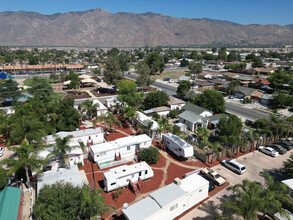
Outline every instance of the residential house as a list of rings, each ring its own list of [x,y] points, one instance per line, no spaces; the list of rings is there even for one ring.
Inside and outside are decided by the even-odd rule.
[[[269,94],[263,94],[261,98],[260,99],[260,103],[264,105],[269,106],[272,99],[273,99],[273,95]]]
[[[189,76],[187,76],[183,75],[178,78],[178,83],[181,83],[183,81],[188,81],[192,78]]]
[[[213,84],[207,81],[195,80],[192,83],[192,88],[197,91],[209,90],[214,89],[214,88]]]
[[[108,110],[107,109],[105,105],[100,102],[102,101],[99,101],[99,100],[95,98],[96,99],[92,99],[93,103],[93,105],[97,104],[97,116],[100,116],[107,113]],[[81,100],[79,99],[80,100],[75,100],[75,104],[74,107],[77,111],[78,110],[78,106],[80,106],[76,103],[79,103],[79,105]],[[86,100],[82,100],[81,104],[82,103],[88,99],[84,99]],[[85,112],[84,114],[86,114]]]
[[[293,178],[289,179],[288,179],[281,181],[283,183],[289,187],[291,191],[290,194],[293,199]]]
[[[256,98],[256,99],[261,97],[262,95],[257,89],[240,86],[237,86],[235,89],[235,96],[240,99],[251,98]]]
[[[220,114],[216,114],[214,115],[213,115],[209,117],[207,117],[208,123],[208,127],[209,129],[213,129],[216,128],[219,122],[222,117],[222,115]]]
[[[178,108],[180,111],[181,109],[185,104],[185,101],[182,100],[174,97],[172,96],[170,96],[170,100],[168,102],[168,107],[172,110],[174,110]]]
[[[3,220],[21,220],[22,218],[22,213],[23,197],[21,189],[19,188],[7,186],[0,192],[0,219]]]
[[[154,173],[151,167],[144,161],[139,163],[131,165],[125,165],[110,169],[103,174],[104,176],[104,191],[109,192],[128,185],[132,183],[135,183],[144,180],[152,178],[154,175]]]
[[[207,180],[195,173],[183,179],[176,178],[174,182],[152,193],[147,197],[122,210],[123,214],[127,220],[136,220],[141,219],[148,220],[152,220],[173,219],[180,215],[205,199],[208,198],[208,193],[209,183]]]
[[[275,67],[268,67],[266,68],[254,68],[253,70],[257,72],[259,74],[269,75],[277,71],[279,69]]]
[[[155,133],[160,127],[156,121],[144,114],[138,111],[136,111],[137,115],[137,116],[134,121],[134,124],[137,125],[139,124],[143,126],[147,126],[149,124],[147,123],[152,123],[150,134],[149,134],[152,139],[155,135]]]
[[[145,134],[135,136],[130,136],[117,139],[114,141],[104,143],[90,146],[90,156],[97,164],[101,168],[109,167],[128,162],[135,159],[137,154],[140,149],[147,148],[151,147],[152,139]]]
[[[208,125],[208,121],[207,117],[209,117],[213,115],[213,112],[203,108],[196,105],[190,104],[192,103],[187,103],[183,108],[182,107],[183,111],[178,117],[179,117],[179,122],[186,125],[189,130],[194,131],[198,128],[196,127],[207,127]]]

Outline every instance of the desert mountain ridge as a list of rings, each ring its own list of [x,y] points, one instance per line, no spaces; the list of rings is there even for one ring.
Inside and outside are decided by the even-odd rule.
[[[154,46],[196,46],[219,45],[239,46],[252,45],[268,45],[277,46],[289,44],[293,44],[293,29],[292,25],[282,26],[273,24],[267,25],[260,25],[256,24],[244,25],[233,22],[221,20],[216,20],[205,18],[200,19],[194,18],[175,18],[161,14],[157,14],[150,12],[140,14],[120,12],[114,14],[102,9],[95,9],[82,12],[57,13],[50,15],[45,15],[35,12],[20,11],[14,12],[8,11],[4,12],[0,12],[0,45],[7,46],[85,46],[108,47],[133,47]]]

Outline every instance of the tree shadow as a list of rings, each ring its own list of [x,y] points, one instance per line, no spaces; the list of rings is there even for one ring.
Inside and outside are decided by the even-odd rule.
[[[214,204],[214,201],[207,201],[197,208],[198,210],[206,212],[207,215],[204,217],[195,217],[191,219],[193,220],[208,220],[213,219],[220,214],[217,210],[219,209],[219,206]]]
[[[285,174],[284,176],[284,172],[283,174],[280,169],[275,169],[276,168],[272,169],[264,169],[263,173],[264,172],[267,172],[268,173],[273,177],[275,181],[281,181],[288,178]]]

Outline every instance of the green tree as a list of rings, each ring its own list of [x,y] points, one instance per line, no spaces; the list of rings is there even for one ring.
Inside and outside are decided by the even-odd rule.
[[[236,87],[240,84],[239,80],[232,80],[228,85],[227,91],[229,94],[230,95],[234,94],[235,92]]]
[[[182,59],[180,63],[181,68],[182,67],[185,67],[189,65],[189,61],[185,59]]]
[[[212,47],[212,52],[215,53],[217,52],[217,48],[216,47]]]
[[[198,127],[196,133],[198,143],[203,147],[208,144],[208,139],[210,135],[210,133],[208,129],[204,127]]]
[[[192,102],[197,105],[199,106],[207,109],[214,112],[215,113],[221,113],[225,112],[225,102],[223,96],[218,91],[214,90],[205,90],[202,94],[195,96],[194,100]]]
[[[114,56],[112,55],[108,57],[105,62],[104,79],[107,84],[112,85],[117,85],[120,80],[124,78],[122,74],[121,67],[120,69],[120,64],[118,59],[117,56]]]
[[[237,137],[241,134],[242,126],[243,126],[241,121],[237,116],[233,115],[228,115],[230,116],[225,116],[221,117],[221,118],[218,125],[218,134],[221,140],[225,142],[229,141],[232,142],[233,139],[233,138]]]
[[[249,220],[253,220],[257,218],[257,213],[259,210],[262,203],[262,189],[260,184],[256,182],[252,182],[248,180],[244,180],[243,179],[242,184],[238,184],[230,187],[228,188],[235,196],[235,198],[230,198],[223,203],[221,205],[225,212],[229,212],[236,215],[241,216],[245,219]]]
[[[17,85],[17,82],[14,81],[10,79],[6,80],[5,79],[2,85],[0,83],[0,101],[8,101],[6,100],[12,101],[14,102],[18,100],[22,95]]]
[[[109,211],[109,206],[105,204],[105,200],[100,191],[93,190],[86,185],[81,186],[83,187],[75,186],[69,183],[65,183],[59,182],[52,185],[45,185],[40,191],[37,199],[33,209],[33,219],[42,219],[46,220],[53,219],[93,219],[97,216],[100,216]]]
[[[175,108],[177,109],[171,110],[170,111],[168,115],[168,117],[173,118],[171,119],[178,118],[178,115],[182,112],[178,109],[180,108]]]
[[[151,92],[147,93],[143,102],[144,109],[149,109],[153,108],[167,105],[168,102],[170,98],[169,97],[164,91],[154,91],[156,92]]]
[[[10,138],[9,136],[10,143],[15,143],[19,144],[20,143],[24,140],[24,141],[28,141],[30,143],[33,141],[41,142],[43,137],[46,135],[44,124],[37,118],[33,116],[23,115],[22,117],[16,118],[10,126]]]
[[[51,147],[53,147],[53,155],[51,156],[59,157],[63,160],[63,164],[67,167],[65,168],[69,168],[70,166],[68,159],[68,154],[66,154],[72,150],[72,148],[69,144],[71,138],[72,140],[73,136],[71,135],[69,135],[63,138],[61,138],[57,135],[54,135],[55,140],[55,144]],[[63,168],[63,165],[62,166]]]
[[[186,80],[185,80],[181,82],[180,81],[179,87],[178,85],[176,93],[179,97],[184,98],[188,91],[190,90],[191,86],[191,82]]]
[[[288,101],[289,100],[287,95],[283,92],[278,93],[274,94],[271,100],[270,101],[270,105],[271,105],[273,109],[278,110],[276,109],[281,108],[287,105]]]
[[[198,74],[202,72],[202,63],[198,62],[197,63],[193,62],[190,62],[188,66],[189,69],[192,74]]]
[[[283,163],[282,172],[288,176],[289,177],[293,178],[293,153],[291,153],[290,157],[285,161]]]
[[[0,193],[8,184],[8,179],[7,170],[6,170],[1,167],[0,168]]]
[[[153,53],[149,53],[145,59],[145,61],[149,67],[151,71],[150,73],[153,75],[154,74],[158,72],[162,73],[164,70],[164,65],[165,65],[163,57],[157,52],[151,52]]]
[[[118,87],[119,101],[123,103],[127,103],[129,106],[136,107],[138,108],[141,104],[144,96],[143,93],[144,92],[137,92],[137,84],[133,81],[124,80],[120,80],[118,83]]]
[[[32,87],[28,88],[29,93],[30,93],[35,97],[40,99],[44,99],[44,98],[53,94],[53,89],[50,83],[44,78],[34,76],[32,80],[31,86]]]
[[[179,97],[184,98],[187,92],[190,90],[191,86],[191,82],[187,80],[182,80],[184,81],[180,82],[179,87],[178,85],[176,93]]]
[[[28,182],[28,186],[31,187],[29,175],[29,171],[35,171],[40,172],[42,168],[48,161],[47,159],[43,159],[39,158],[38,153],[38,148],[35,146],[25,141],[23,141],[19,147],[11,147],[10,149],[15,152],[16,157],[3,159],[0,163],[1,164],[5,164],[8,166],[9,170],[6,174],[10,175],[19,171],[24,168],[26,175],[26,181]]]
[[[159,156],[159,152],[157,148],[153,147],[149,147],[151,148],[144,148],[139,151],[138,155],[138,159],[141,161],[146,161],[148,163],[152,164],[156,164],[160,158]]]
[[[93,100],[87,100],[85,101],[78,106],[78,107],[81,112],[85,112],[86,114],[86,118],[90,120],[94,119],[93,118],[93,117],[97,117],[97,108],[99,108],[99,104],[98,103],[94,104]]]
[[[66,80],[70,80],[70,84],[68,86],[69,89],[75,89],[79,87],[80,83],[78,78],[78,74],[76,74],[72,71],[70,71],[68,75],[67,77],[66,75]]]
[[[138,63],[138,65],[136,67],[136,72],[138,75],[136,81],[139,86],[150,86],[155,80],[155,79],[151,77],[151,70],[149,66],[143,61],[143,62]]]
[[[227,59],[226,47],[221,47],[220,49],[219,47],[218,56],[218,60],[221,60],[226,61]]]
[[[257,57],[259,58],[255,58],[253,61],[252,67],[255,68],[259,67],[263,67],[263,63],[261,59],[262,58]]]

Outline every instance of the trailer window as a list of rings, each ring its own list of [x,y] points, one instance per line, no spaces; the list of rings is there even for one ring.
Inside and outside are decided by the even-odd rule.
[[[131,150],[130,149],[130,146],[127,146],[127,151]]]
[[[142,172],[139,172],[139,176],[143,175],[142,174]]]
[[[174,204],[176,205],[170,207],[170,211],[172,211],[177,208],[178,208],[178,204]]]
[[[113,183],[109,184],[112,186],[116,184],[115,182]]]
[[[149,173],[148,172],[148,170],[145,170],[145,174]]]

